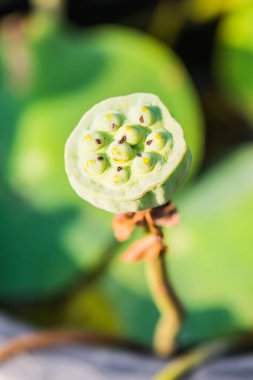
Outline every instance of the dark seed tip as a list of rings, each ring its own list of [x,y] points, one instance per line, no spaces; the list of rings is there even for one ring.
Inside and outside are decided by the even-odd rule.
[[[123,136],[122,137],[119,141],[120,144],[124,143],[126,140],[126,136],[125,135]]]
[[[102,161],[103,161],[104,157],[103,159],[103,156],[99,156],[98,155],[97,160]]]
[[[98,138],[96,139],[95,140],[97,144],[101,144],[101,142],[102,144],[101,139]]]
[[[144,118],[142,114],[139,119],[140,123],[143,123],[144,122]]]
[[[137,153],[138,158],[139,157],[142,157],[142,154],[141,153]]]
[[[151,144],[153,140],[148,140],[146,143],[146,145],[151,145]]]
[[[121,166],[118,166],[117,169],[118,173],[119,172],[123,169]]]

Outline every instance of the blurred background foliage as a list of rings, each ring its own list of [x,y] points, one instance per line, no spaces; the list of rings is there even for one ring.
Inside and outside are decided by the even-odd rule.
[[[166,232],[171,251],[168,267],[175,287],[188,313],[179,340],[185,345],[224,333],[253,326],[252,290],[253,286],[252,226],[253,218],[253,150],[252,136],[253,114],[253,1],[157,0],[136,1],[132,0],[56,0],[50,1],[0,0],[1,29],[0,35],[0,305],[3,310],[42,326],[74,326],[116,333],[150,344],[158,314],[150,298],[145,281],[142,263],[129,265],[120,263],[119,255],[126,245],[119,245],[112,236],[111,225],[112,216],[80,200],[71,189],[64,171],[64,145],[67,137],[85,111],[104,98],[136,92],[152,92],[158,94],[182,126],[193,154],[193,162],[189,178],[172,200],[178,205],[182,216],[180,226]]]

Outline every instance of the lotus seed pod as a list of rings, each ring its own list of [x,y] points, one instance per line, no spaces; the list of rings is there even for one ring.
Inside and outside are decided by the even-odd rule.
[[[96,105],[86,112],[68,139],[65,149],[65,163],[66,171],[72,186],[79,196],[96,206],[111,212],[127,212],[144,210],[165,204],[171,197],[172,192],[182,183],[188,172],[191,161],[191,153],[185,141],[182,128],[170,114],[168,110],[156,95],[141,93],[107,99]],[[103,123],[98,122],[101,118],[101,114],[108,115],[114,114],[115,107],[120,110],[122,124],[116,132],[112,129],[105,131]],[[87,143],[88,149],[82,149],[87,140],[92,144],[97,138],[101,139],[99,150],[91,154],[89,150],[91,145]],[[84,138],[88,135],[92,136],[91,140]]]

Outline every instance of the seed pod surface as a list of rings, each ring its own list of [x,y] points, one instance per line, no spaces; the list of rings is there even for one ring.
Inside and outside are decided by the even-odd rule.
[[[72,186],[79,196],[96,206],[111,212],[126,212],[143,210],[165,204],[170,198],[172,193],[184,180],[189,170],[191,159],[191,153],[184,139],[182,128],[170,114],[168,110],[156,95],[143,93],[138,93],[125,96],[110,98],[96,105],[84,114],[77,126],[70,135],[65,148],[65,163],[66,171]],[[107,123],[108,115],[112,116],[118,132]],[[95,150],[96,154],[91,155]]]

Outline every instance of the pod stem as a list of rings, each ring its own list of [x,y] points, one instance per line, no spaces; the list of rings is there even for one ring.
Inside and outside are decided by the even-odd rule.
[[[146,276],[147,280],[153,300],[161,314],[155,330],[154,342],[153,343],[155,353],[159,356],[167,356],[175,349],[175,339],[181,325],[183,317],[183,311],[180,302],[176,296],[169,278],[166,268],[165,254],[162,250],[157,258],[146,261]]]
[[[156,256],[150,260],[146,260],[146,276],[152,298],[160,313],[160,318],[156,326],[153,344],[153,347],[156,354],[161,357],[165,357],[172,353],[175,347],[175,340],[181,326],[183,315],[183,310],[179,300],[176,295],[169,277],[166,265],[166,252],[168,248],[164,242],[164,237],[161,228],[155,225],[155,216],[153,219],[151,212],[149,211],[145,214],[148,230],[152,233],[160,237],[161,243],[161,248],[157,256]],[[171,214],[167,215],[167,219],[170,220]]]
[[[154,342],[154,351],[158,356],[165,357],[172,353],[175,347],[175,342],[176,336],[180,329],[183,317],[183,310],[170,281],[166,266],[166,253],[168,249],[163,237],[162,226],[170,227],[176,225],[179,220],[179,215],[175,206],[170,201],[166,205],[151,209],[134,213],[122,214],[116,215],[113,222],[113,228],[116,238],[120,241],[124,241],[128,239],[137,225],[145,228],[147,235],[143,238],[131,244],[121,257],[124,262],[135,262],[144,259],[146,266],[146,274],[147,280],[153,300],[160,313],[160,317],[155,331]]]

